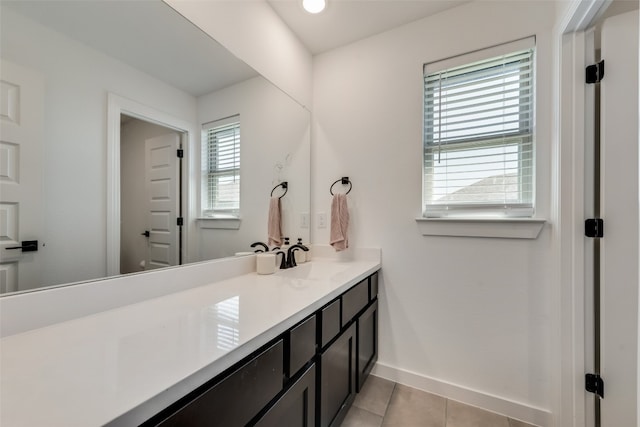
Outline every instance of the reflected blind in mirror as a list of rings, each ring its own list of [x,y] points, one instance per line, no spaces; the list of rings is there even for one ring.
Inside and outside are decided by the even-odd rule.
[[[203,164],[206,168],[203,175],[203,197],[202,203],[204,216],[218,216],[235,217],[239,216],[240,197],[240,116],[234,116],[229,118],[208,123],[203,126]]]

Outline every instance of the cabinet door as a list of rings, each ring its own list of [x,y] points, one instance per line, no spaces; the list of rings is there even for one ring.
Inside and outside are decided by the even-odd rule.
[[[358,319],[357,323],[358,327],[357,336],[358,349],[357,364],[357,377],[358,392],[360,391],[377,358],[378,350],[378,302],[376,300]]]
[[[356,390],[356,324],[354,323],[332,344],[321,354],[320,361],[321,379],[320,404],[320,427],[339,426],[355,396]]]
[[[315,426],[316,406],[315,392],[316,386],[316,368],[314,363],[305,372],[294,384],[268,411],[255,425],[257,427],[311,427]]]

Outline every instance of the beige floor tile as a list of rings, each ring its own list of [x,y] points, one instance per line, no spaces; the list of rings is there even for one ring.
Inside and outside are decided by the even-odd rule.
[[[509,427],[536,427],[536,426],[520,421],[509,418]]]
[[[482,409],[449,400],[447,403],[447,418],[446,427],[509,427],[509,422],[507,418],[501,415],[486,411]]]
[[[349,410],[343,422],[342,421],[341,427],[380,427],[382,423],[382,417],[360,408],[352,406]]]
[[[445,412],[446,400],[441,397],[402,385],[397,384],[392,394],[382,425],[384,427],[445,427]]]
[[[363,409],[380,416],[384,416],[390,399],[395,386],[394,382],[378,377],[371,375],[369,375],[361,391],[357,395],[353,405],[359,408]]]

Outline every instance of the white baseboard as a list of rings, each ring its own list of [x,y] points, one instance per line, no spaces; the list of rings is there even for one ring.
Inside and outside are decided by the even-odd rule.
[[[551,413],[547,410],[531,406],[460,386],[380,363],[376,363],[371,373],[376,376],[380,377],[466,404],[477,407],[515,419],[541,427],[549,427],[553,426]]]

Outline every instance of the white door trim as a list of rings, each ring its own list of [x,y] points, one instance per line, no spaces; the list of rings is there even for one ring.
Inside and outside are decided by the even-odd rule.
[[[585,49],[587,41],[585,32],[611,4],[612,0],[573,0],[557,30],[557,74],[560,84],[558,92],[559,107],[557,111],[557,122],[559,126],[560,143],[556,153],[559,157],[559,180],[557,187],[559,209],[558,224],[560,239],[561,310],[560,315],[561,328],[559,344],[561,348],[560,377],[560,395],[554,409],[556,426],[569,427],[587,427],[591,417],[587,417],[587,400],[584,389],[584,374],[587,368],[585,354],[587,342],[586,337],[587,329],[585,299],[590,300],[585,292],[585,255],[586,249],[583,224],[585,217],[585,156],[589,156],[584,147],[586,120],[584,70],[586,64]]]
[[[107,247],[106,254],[107,276],[120,275],[120,187],[120,117],[122,113],[145,121],[154,123],[187,134],[188,144],[182,144],[186,159],[190,159],[190,150],[195,137],[192,124],[188,122],[137,102],[112,93],[108,93],[107,122],[107,225],[106,235]],[[184,184],[189,182],[189,161],[183,162],[182,179],[183,184],[182,209],[186,230],[189,223],[188,214],[189,186]],[[183,261],[185,262],[189,259],[186,255],[188,244],[187,239],[188,233],[183,232]]]

